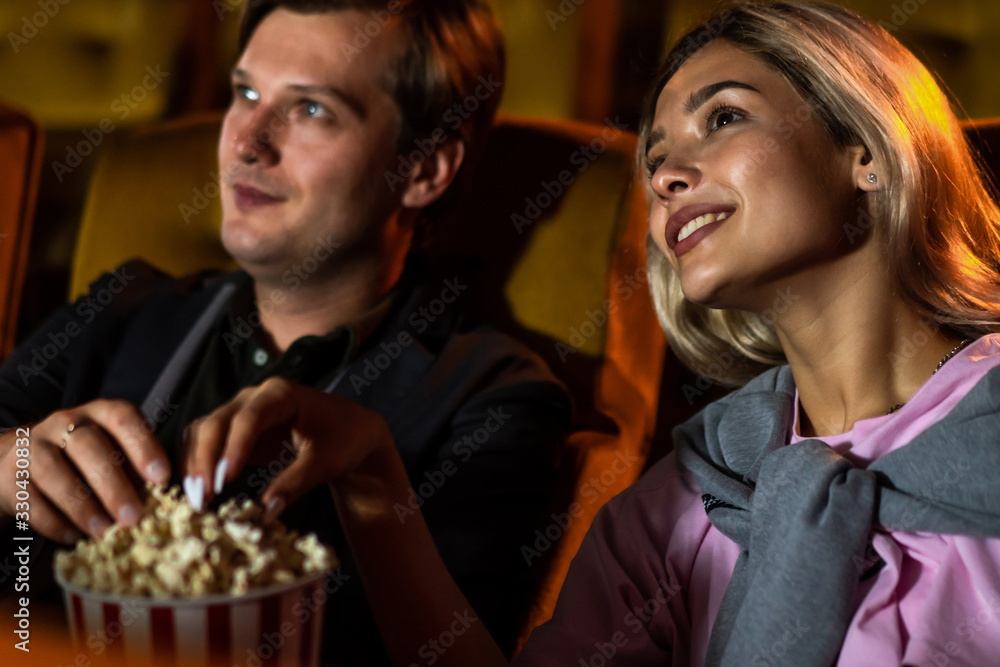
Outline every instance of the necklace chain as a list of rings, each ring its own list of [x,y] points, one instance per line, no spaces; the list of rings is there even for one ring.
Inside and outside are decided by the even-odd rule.
[[[970,343],[972,339],[967,338],[964,339],[943,357],[939,362],[937,366],[931,375],[935,375],[943,366],[950,359],[969,343]],[[905,402],[891,407],[886,414],[888,415],[893,413],[905,405]]]

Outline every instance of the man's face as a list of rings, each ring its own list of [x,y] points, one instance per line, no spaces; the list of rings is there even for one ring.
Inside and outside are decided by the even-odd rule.
[[[397,216],[405,187],[390,191],[384,173],[392,170],[401,123],[399,110],[385,82],[397,58],[399,39],[388,30],[349,60],[341,46],[353,44],[354,28],[370,18],[358,11],[305,15],[279,9],[268,15],[255,30],[233,73],[234,98],[224,121],[218,150],[222,179],[222,242],[230,253],[257,279],[278,279],[308,258],[324,258],[317,271],[329,277],[359,262],[368,263],[399,255],[399,246],[409,246],[412,230]]]

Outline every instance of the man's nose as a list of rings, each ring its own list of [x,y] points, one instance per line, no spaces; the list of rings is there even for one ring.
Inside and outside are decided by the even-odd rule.
[[[259,107],[250,114],[235,129],[233,140],[234,151],[240,161],[246,164],[252,164],[260,161],[275,162],[278,156],[276,140],[283,124],[279,115],[269,108]]]

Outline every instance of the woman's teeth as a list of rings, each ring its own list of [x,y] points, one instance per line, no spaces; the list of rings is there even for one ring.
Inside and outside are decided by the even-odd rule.
[[[717,214],[713,213],[705,214],[694,219],[683,226],[679,232],[677,242],[681,242],[693,233],[702,227],[708,224],[726,219],[729,215],[725,212],[721,212]]]

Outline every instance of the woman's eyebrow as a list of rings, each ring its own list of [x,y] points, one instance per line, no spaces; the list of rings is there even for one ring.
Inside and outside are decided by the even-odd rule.
[[[688,114],[693,113],[715,95],[724,90],[734,88],[748,90],[760,94],[756,88],[749,84],[734,80],[727,80],[706,85],[692,93],[685,105],[685,110]],[[645,153],[647,157],[652,149],[665,138],[665,134],[662,130],[658,129],[651,132],[646,142]]]
[[[709,84],[692,93],[689,98],[685,106],[686,113],[693,113],[704,104],[712,97],[723,90],[734,88],[749,90],[759,94],[759,90],[748,84],[733,80],[726,80],[720,82]]]

